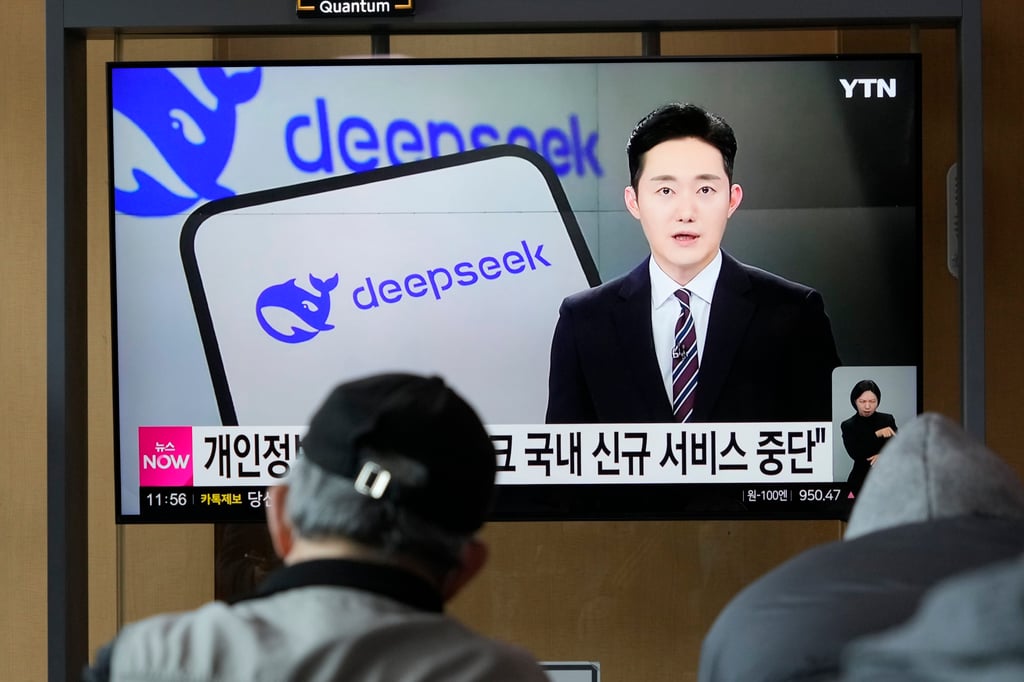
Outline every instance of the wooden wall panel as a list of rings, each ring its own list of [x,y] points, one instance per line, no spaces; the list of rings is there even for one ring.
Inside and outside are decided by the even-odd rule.
[[[987,439],[991,447],[1010,459],[1020,473],[1024,476],[1024,450],[1018,429],[1024,415],[1024,356],[1021,350],[1024,333],[1024,297],[1021,293],[1021,275],[1024,270],[1024,231],[1021,226],[1024,203],[1021,179],[1021,151],[1024,147],[1024,128],[1020,119],[1024,100],[1024,46],[1020,38],[1024,30],[1024,5],[1013,0],[985,0],[982,5],[984,39],[983,48],[985,157],[984,162],[986,302],[986,417]]]
[[[115,512],[114,445],[112,351],[108,204],[105,64],[114,58],[114,40],[91,40],[87,45],[87,80],[99,86],[87,88],[87,257],[88,316],[87,321],[89,380],[87,390],[89,405],[88,426],[89,476],[88,493],[89,521],[89,579],[90,655],[117,632],[120,599],[118,587],[119,531],[114,524]]]
[[[492,547],[490,564],[452,605],[451,612],[480,631],[527,647],[542,660],[599,661],[603,680],[695,681],[699,650],[705,632],[728,600],[750,581],[805,548],[837,538],[837,522],[646,522],[503,523],[486,526],[483,536]]]
[[[641,54],[641,38],[639,34],[630,33],[563,34],[552,33],[546,34],[512,35],[410,35],[392,36],[391,41],[391,54],[422,58],[500,58],[525,57],[626,56]]]
[[[0,3],[0,134],[0,183],[3,212],[0,221],[0,330],[0,417],[4,446],[0,451],[0,532],[5,555],[0,564],[0,584],[5,585],[0,603],[0,680],[40,680],[46,678],[47,606],[46,402],[45,117],[44,1],[30,1]]]
[[[960,420],[960,311],[959,282],[949,271],[947,255],[947,199],[946,174],[958,158],[956,44],[955,32],[948,29],[921,30],[918,40],[922,57],[922,132],[923,136],[922,173],[923,212],[922,216],[923,246],[922,257],[924,290],[923,387],[924,409],[944,414],[956,420]]]
[[[133,35],[129,36],[120,36],[115,39],[115,48],[114,59],[120,61],[202,60],[213,58],[215,40],[208,36],[198,35],[194,36],[168,37],[156,35]]]
[[[240,60],[253,59],[269,60],[278,59],[330,59],[371,55],[371,40],[369,36],[359,35],[355,36],[273,36],[251,37],[225,37],[217,39],[215,45],[215,57],[222,59]]]
[[[847,54],[869,53],[904,53],[914,51],[914,45],[916,37],[915,31],[908,27],[894,27],[886,29],[877,28],[873,29],[845,29],[838,32],[837,46],[839,52]]]
[[[799,30],[698,31],[664,32],[661,38],[661,53],[666,56],[737,55],[809,54],[835,53],[837,49],[837,34],[835,30],[815,29]]]

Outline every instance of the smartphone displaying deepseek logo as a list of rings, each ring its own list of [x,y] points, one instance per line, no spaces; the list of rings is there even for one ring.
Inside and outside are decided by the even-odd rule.
[[[404,371],[439,374],[472,402],[487,423],[543,423],[546,402],[550,339],[562,298],[598,283],[597,270],[556,175],[542,157],[520,146],[503,145],[383,169],[231,197],[206,204],[190,215],[181,232],[182,259],[224,425],[303,424],[335,383],[377,372]]]

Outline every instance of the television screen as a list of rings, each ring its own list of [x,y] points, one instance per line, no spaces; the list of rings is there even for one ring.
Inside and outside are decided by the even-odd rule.
[[[920,410],[921,324],[919,59],[910,55],[684,59],[444,60],[389,59],[306,62],[113,63],[108,65],[118,508],[119,522],[211,522],[261,519],[265,487],[281,481],[300,452],[304,424],[334,384],[379,371],[440,374],[477,408],[495,443],[499,484],[493,519],[842,518],[848,513],[869,456],[852,431],[864,383],[897,428]],[[737,150],[731,178],[743,195],[728,221],[707,299],[697,350],[697,401],[691,420],[680,422],[671,413],[671,379],[659,380],[649,241],[631,209],[626,144],[636,123],[656,106],[691,102],[723,118],[736,134]],[[771,296],[726,290],[736,271],[791,288],[804,302],[772,308]],[[624,289],[638,274],[646,283],[628,317],[575,304]],[[798,370],[818,339],[831,335],[837,358],[812,380]],[[725,326],[719,321],[742,297],[746,312]],[[781,344],[771,330],[794,326],[799,332]],[[664,356],[687,345],[670,338]]]

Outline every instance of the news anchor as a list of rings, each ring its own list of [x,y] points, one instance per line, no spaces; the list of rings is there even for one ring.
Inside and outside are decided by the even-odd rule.
[[[639,221],[652,253],[631,272],[595,288],[576,293],[562,302],[552,342],[546,422],[551,423],[736,422],[831,421],[831,371],[841,363],[821,294],[815,290],[736,260],[720,248],[727,222],[740,205],[744,191],[732,179],[737,143],[732,129],[722,118],[695,105],[674,103],[656,108],[635,125],[626,147],[631,183],[623,192],[627,210]]]

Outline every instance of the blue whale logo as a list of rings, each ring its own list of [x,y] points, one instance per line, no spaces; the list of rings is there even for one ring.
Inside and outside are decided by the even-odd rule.
[[[327,322],[331,309],[330,293],[337,285],[339,280],[337,273],[326,280],[322,280],[310,274],[309,279],[311,285],[320,295],[315,295],[296,285],[294,277],[283,283],[270,286],[260,293],[256,303],[256,317],[263,330],[274,339],[286,343],[294,344],[308,341],[323,331],[331,330],[335,327]],[[268,309],[282,309],[295,316],[310,329],[305,329],[292,325],[288,333],[284,333],[273,326],[266,318],[264,312]]]
[[[204,67],[196,70],[202,82],[217,101],[211,109],[168,69],[114,69],[112,76],[113,109],[132,122],[149,140],[180,180],[195,195],[185,196],[168,188],[150,173],[137,167],[129,169],[137,186],[132,189],[115,188],[115,210],[135,216],[166,216],[181,212],[203,199],[212,200],[235,195],[234,191],[220,184],[219,179],[228,162],[234,145],[237,119],[236,106],[254,97],[259,90],[262,74],[260,68],[228,74],[220,67]]]

